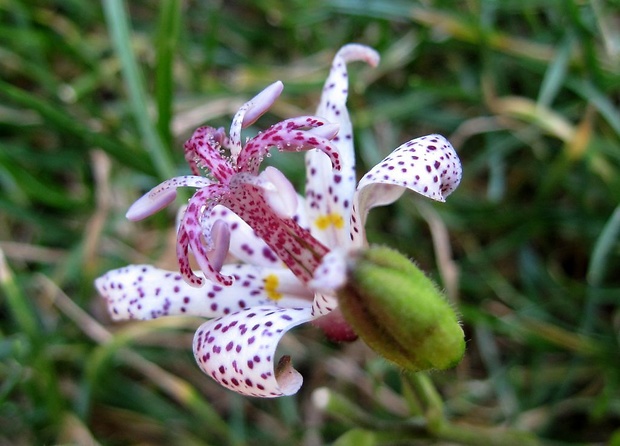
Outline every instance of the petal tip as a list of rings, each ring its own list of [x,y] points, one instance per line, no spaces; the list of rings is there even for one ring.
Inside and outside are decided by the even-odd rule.
[[[259,119],[273,104],[283,91],[284,86],[282,82],[278,80],[265,88],[246,104],[248,107],[243,117],[241,127],[245,128],[251,125]]]
[[[349,43],[340,48],[336,56],[337,57],[342,57],[345,62],[362,61],[373,67],[377,66],[380,60],[380,56],[378,52],[372,48],[363,44],[353,43]]]
[[[324,125],[312,128],[307,131],[308,132],[323,138],[330,140],[336,136],[340,130],[340,124],[336,123],[326,123]]]
[[[131,221],[139,221],[151,215],[164,208],[174,201],[177,195],[175,188],[156,188],[144,195],[133,203],[127,211],[125,215],[126,218]]]

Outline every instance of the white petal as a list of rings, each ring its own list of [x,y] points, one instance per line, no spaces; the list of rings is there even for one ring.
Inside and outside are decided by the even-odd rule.
[[[203,324],[195,334],[193,347],[196,360],[201,369],[219,383],[229,389],[244,395],[270,398],[295,394],[301,386],[303,379],[290,363],[290,357],[283,357],[276,367],[275,360],[276,348],[283,335],[289,330],[298,325],[313,319],[310,308],[278,308],[270,306],[264,306],[244,310]]]
[[[111,317],[115,320],[142,319],[152,319],[170,315],[193,315],[205,317],[218,317],[246,308],[268,304],[285,307],[309,306],[313,294],[297,280],[291,272],[285,269],[277,269],[261,268],[248,265],[225,265],[222,269],[223,273],[234,276],[236,280],[232,286],[226,287],[207,281],[202,288],[192,287],[184,281],[179,273],[160,269],[147,265],[132,265],[111,271],[95,280],[96,288],[105,300]]]
[[[410,189],[432,199],[443,202],[450,193],[455,190],[461,180],[462,170],[459,158],[451,144],[442,135],[429,135],[409,141],[400,146],[381,162],[369,171],[359,182],[358,189],[361,195],[365,187],[377,184],[386,184]],[[367,208],[391,203],[392,197],[383,199],[380,195],[375,195],[373,201],[366,200]]]
[[[320,293],[316,292],[315,295],[312,306],[312,315],[317,316],[324,316],[331,313],[333,311],[338,307],[338,301],[336,296],[334,295]]]
[[[346,283],[347,275],[347,267],[346,254],[344,249],[333,249],[322,258],[321,263],[314,273],[313,279],[308,284],[311,288],[320,293],[333,294]]]
[[[230,231],[230,247],[229,252],[239,261],[252,265],[275,268],[285,266],[266,243],[255,234],[252,228],[233,212],[224,206],[218,205],[212,211],[209,215],[204,217],[204,225],[209,224],[209,220],[221,220],[226,222]]]
[[[406,189],[412,190],[426,197],[443,202],[450,193],[455,190],[461,180],[462,170],[459,158],[451,144],[442,135],[428,135],[410,141],[398,147],[387,157],[368,172],[359,182],[354,201],[354,208],[351,223],[351,237],[357,245],[363,243],[363,228],[368,211],[374,207],[390,204],[399,198]]]
[[[346,246],[349,242],[349,223],[356,178],[352,126],[347,109],[348,85],[347,62],[364,61],[375,67],[379,60],[379,54],[370,47],[357,44],[350,44],[342,47],[335,56],[327,79],[324,85],[320,103],[316,114],[330,122],[339,125],[339,133],[331,140],[340,155],[341,169],[337,172],[333,171],[330,163],[325,155],[316,150],[310,151],[306,157],[306,168],[307,174],[306,193],[311,230],[314,236],[328,246]]]
[[[296,212],[298,204],[297,199],[297,194],[293,186],[283,173],[274,167],[268,166],[259,176],[261,186],[265,192],[265,198],[267,202],[281,218],[293,218]]]

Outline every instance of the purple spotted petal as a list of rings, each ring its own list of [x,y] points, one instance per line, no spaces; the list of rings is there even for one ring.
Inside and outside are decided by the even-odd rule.
[[[347,259],[348,255],[346,251],[341,248],[335,247],[322,258],[321,262],[314,272],[313,278],[308,284],[312,289],[320,293],[335,295],[336,290],[340,289],[346,282],[347,276]]]
[[[208,225],[210,221],[221,220],[226,222],[231,235],[229,252],[239,261],[258,266],[283,268],[286,265],[279,259],[275,253],[261,238],[257,236],[253,229],[237,215],[225,207],[218,205],[212,211],[210,215],[204,217],[203,224]],[[298,203],[296,212],[292,219],[296,222],[303,228],[307,228],[307,220],[305,214],[305,206],[304,199],[298,195],[297,198]]]
[[[355,200],[355,208],[352,216],[351,235],[355,242],[362,240],[363,226],[368,212],[371,208],[392,203],[407,189],[417,192],[426,197],[442,202],[459,184],[462,172],[460,161],[452,145],[442,135],[428,135],[410,141],[400,146],[381,162],[369,171],[359,182]]]
[[[219,205],[212,210],[210,215],[204,217],[204,224],[208,225],[210,221],[221,220],[226,222],[230,232],[230,242],[229,253],[233,255],[236,260],[253,265],[267,267],[284,267],[283,263],[265,242],[255,234],[254,230],[237,215],[227,208]]]
[[[308,231],[297,224],[293,219],[283,218],[268,205],[265,199],[263,189],[259,186],[246,181],[238,184],[231,184],[232,191],[222,203],[242,218],[255,232],[258,237],[262,238],[265,242],[297,277],[304,282],[311,280],[313,272],[319,264],[321,259],[329,250],[312,236]]]
[[[256,174],[263,159],[271,148],[275,147],[281,151],[296,151],[316,149],[326,154],[331,162],[332,168],[336,170],[340,170],[340,156],[327,138],[323,137],[322,132],[332,137],[338,128],[331,125],[323,132],[309,130],[328,124],[324,120],[311,116],[303,116],[285,120],[273,125],[267,130],[248,140],[237,158],[237,164],[241,171]]]
[[[249,307],[267,305],[276,305],[282,307],[310,307],[312,294],[286,269],[260,268],[248,265],[226,265],[223,269],[225,274],[235,277],[235,283],[228,288],[208,281],[204,287],[196,288],[187,284],[178,273],[159,269],[149,265],[131,265],[126,267],[110,271],[96,280],[95,285],[100,294],[105,300],[109,313],[114,320],[138,319],[143,320],[175,315],[193,315],[211,318],[226,315]]]
[[[357,44],[350,44],[342,47],[335,56],[330,73],[324,85],[320,103],[316,114],[330,122],[339,124],[341,132],[331,141],[340,154],[342,167],[339,172],[334,172],[327,158],[317,151],[313,150],[306,155],[306,167],[307,173],[306,192],[313,235],[328,246],[345,246],[348,242],[352,199],[356,184],[355,157],[353,145],[352,126],[346,106],[348,91],[348,76],[346,64],[353,61],[364,61],[375,67],[379,61],[379,53],[368,47]]]
[[[185,158],[195,175],[200,175],[200,168],[206,169],[210,175],[221,182],[227,182],[234,173],[234,170],[228,161],[222,156],[221,151],[222,146],[226,138],[224,130],[221,128],[217,130],[211,127],[200,127],[195,131],[190,139],[185,142],[184,146],[185,154]]]
[[[313,301],[312,314],[315,316],[322,316],[326,315],[330,313],[338,307],[338,302],[336,296],[327,294],[320,293],[316,293]]]
[[[253,123],[263,114],[267,111],[279,96],[283,89],[283,85],[281,81],[277,81],[267,87],[252,99],[243,105],[234,116],[229,132],[230,136],[230,150],[234,160],[242,150],[241,133],[241,129],[247,127]]]
[[[303,377],[291,366],[290,357],[285,356],[276,364],[276,348],[281,338],[289,330],[314,318],[310,313],[310,308],[280,308],[265,306],[248,309],[210,321],[200,326],[194,337],[194,354],[199,367],[217,382],[231,390],[244,395],[262,397],[275,397],[295,394],[302,385]]]
[[[190,187],[201,188],[212,184],[212,181],[206,178],[192,175],[193,176],[183,176],[170,179],[163,182],[148,192],[130,206],[126,214],[126,218],[132,221],[137,221],[145,218],[157,212],[173,202],[177,195],[176,189],[180,187]]]

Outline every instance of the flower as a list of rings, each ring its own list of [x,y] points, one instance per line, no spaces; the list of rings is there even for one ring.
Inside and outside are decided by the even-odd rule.
[[[160,184],[133,204],[126,214],[130,220],[140,220],[170,204],[176,196],[176,188],[186,186],[198,188],[189,202],[183,216],[178,233],[177,256],[182,276],[190,285],[203,286],[204,279],[195,275],[190,266],[188,255],[189,248],[205,276],[225,286],[231,285],[234,279],[219,272],[227,252],[230,236],[228,226],[217,219],[211,223],[206,218],[217,204],[227,207],[252,227],[259,237],[265,241],[297,276],[309,278],[310,271],[302,269],[309,265],[316,265],[327,250],[291,219],[295,206],[296,195],[292,186],[280,171],[270,167],[258,176],[258,168],[272,146],[282,151],[318,150],[328,155],[335,169],[339,169],[339,156],[328,141],[338,133],[338,127],[316,117],[306,116],[289,119],[272,126],[266,131],[250,139],[242,147],[241,140],[241,129],[255,122],[272,104],[282,91],[283,85],[278,80],[240,108],[234,117],[228,139],[222,128],[200,127],[185,144],[185,155],[194,175],[175,177]],[[305,239],[310,249],[302,250],[297,246],[296,239]],[[206,168],[212,179],[199,176],[200,168]],[[227,159],[221,153],[221,148],[230,149],[231,157]]]
[[[178,231],[178,253],[181,275],[146,265],[133,265],[110,272],[96,280],[97,289],[104,298],[114,319],[147,319],[176,314],[193,314],[213,319],[201,325],[195,334],[193,348],[197,363],[205,373],[224,386],[241,394],[268,397],[295,394],[302,384],[301,375],[293,368],[289,356],[284,356],[275,367],[275,353],[279,340],[289,329],[312,320],[326,330],[336,322],[334,337],[346,338],[351,331],[339,314],[335,289],[342,285],[348,253],[367,245],[364,228],[367,213],[372,207],[393,203],[407,188],[440,202],[457,187],[461,176],[460,162],[452,146],[440,135],[425,136],[405,143],[356,182],[352,129],[346,106],[348,91],[347,62],[361,60],[375,66],[380,58],[375,51],[363,45],[351,44],[343,46],[335,57],[322,94],[316,117],[293,118],[277,124],[241,145],[240,130],[252,123],[269,108],[282,89],[281,83],[275,83],[241,108],[234,118],[228,140],[222,129],[201,128],[185,145],[187,159],[194,175],[167,180],[137,201],[128,212],[128,219],[141,219],[172,202],[180,185],[199,188],[189,202]],[[307,178],[305,198],[297,196],[288,180],[273,167],[258,173],[260,162],[272,145],[284,150],[308,150],[306,157]],[[205,277],[197,276],[189,266],[188,253],[189,247]],[[228,251],[242,263],[223,264]],[[213,179],[198,176],[200,166],[207,168]],[[220,148],[231,149],[231,160],[223,159]]]

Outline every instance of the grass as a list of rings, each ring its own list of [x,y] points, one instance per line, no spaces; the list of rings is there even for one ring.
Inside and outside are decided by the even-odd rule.
[[[620,444],[620,305],[620,35],[617,29],[620,3],[600,0],[356,1],[127,2],[27,1],[0,1],[0,315],[0,444],[306,444],[427,444],[432,441],[474,444],[481,441],[552,444]],[[465,359],[455,370],[430,375],[408,376],[375,356],[363,344],[332,345],[311,327],[299,328],[283,342],[306,381],[299,395],[275,400],[255,400],[231,394],[197,370],[189,347],[198,318],[172,318],[137,324],[111,324],[93,287],[93,279],[109,269],[130,263],[147,262],[171,266],[172,213],[162,213],[140,224],[125,222],[124,213],[133,200],[160,180],[185,171],[181,143],[200,124],[226,125],[238,106],[276,78],[285,82],[285,93],[261,124],[314,110],[333,52],[350,40],[374,46],[383,56],[379,69],[353,66],[350,108],[355,128],[360,172],[366,171],[403,141],[434,131],[446,135],[458,150],[464,165],[464,182],[445,204],[426,204],[409,194],[392,206],[372,211],[368,227],[370,240],[394,246],[411,256],[445,288],[462,315],[469,345]],[[303,159],[283,156],[279,165],[299,185],[303,184]]]

